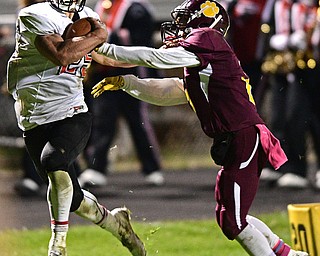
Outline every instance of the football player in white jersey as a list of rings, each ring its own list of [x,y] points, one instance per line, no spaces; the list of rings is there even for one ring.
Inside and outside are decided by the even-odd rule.
[[[8,63],[8,89],[16,101],[15,107],[18,124],[22,130],[27,149],[37,168],[38,173],[48,184],[48,201],[51,220],[52,235],[49,243],[48,256],[67,256],[66,239],[68,228],[69,213],[73,212],[89,220],[110,232],[122,242],[134,256],[145,256],[146,252],[143,244],[131,227],[129,210],[125,208],[117,208],[111,211],[99,204],[95,196],[88,192],[81,190],[73,167],[73,163],[86,144],[90,134],[92,118],[84,101],[82,80],[92,59],[102,64],[125,67],[121,63],[104,57],[92,51],[96,47],[106,41],[107,33],[105,28],[100,21],[97,13],[85,6],[85,0],[47,0],[47,2],[37,3],[22,9],[19,13],[16,25],[16,46],[15,51]],[[77,19],[90,16],[92,31],[85,36],[65,40],[62,35],[69,24]]]

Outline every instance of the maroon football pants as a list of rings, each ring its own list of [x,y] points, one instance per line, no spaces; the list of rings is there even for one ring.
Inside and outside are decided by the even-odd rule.
[[[225,164],[220,170],[216,179],[215,195],[217,204],[216,209],[216,216],[218,224],[228,239],[233,240],[247,225],[246,217],[248,213],[257,192],[260,173],[266,162],[266,155],[261,147],[258,130],[253,126],[248,128],[237,131],[230,147]]]

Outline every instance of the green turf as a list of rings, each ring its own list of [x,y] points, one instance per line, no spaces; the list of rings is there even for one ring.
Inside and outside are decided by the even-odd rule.
[[[223,235],[214,220],[191,220],[193,221],[161,222],[143,223],[133,222],[133,226],[145,243],[148,252],[148,256],[237,256],[247,255],[243,249],[236,242],[227,240]],[[70,229],[67,241],[68,245],[68,256],[129,256],[131,255],[113,236],[101,229],[93,225],[83,226],[72,225]],[[9,230],[0,232],[0,256],[43,256],[47,255],[47,246],[50,235],[50,229],[39,229],[35,230]],[[270,228],[286,241],[290,243],[290,235],[289,230],[288,217],[286,212],[257,216],[268,224]]]

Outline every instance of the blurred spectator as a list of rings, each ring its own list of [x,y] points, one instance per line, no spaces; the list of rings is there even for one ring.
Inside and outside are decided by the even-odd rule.
[[[312,132],[316,153],[320,152],[319,147],[320,138],[319,129],[319,107],[318,102],[319,88],[319,80],[316,75],[317,65],[319,59],[315,60],[315,52],[312,50],[317,48],[319,42],[313,43],[311,39],[314,32],[317,20],[317,3],[312,0],[301,0],[294,3],[290,0],[276,0],[269,15],[270,19],[263,24],[271,36],[269,41],[269,48],[266,59],[262,66],[263,70],[268,76],[271,93],[271,111],[270,126],[272,131],[281,141],[289,160],[285,165],[281,167],[280,172],[275,172],[271,169],[264,169],[260,179],[275,182],[278,187],[305,188],[309,187],[309,181],[307,176],[306,139],[308,132]]]
[[[234,0],[229,3],[228,11],[230,16],[230,30],[228,34],[228,39],[233,47],[235,52],[239,59],[244,70],[250,78],[250,82],[254,96],[257,88],[261,81],[261,59],[258,58],[256,53],[258,45],[258,39],[260,31],[261,16],[265,6],[266,0]],[[255,97],[256,104],[259,104],[259,97]],[[246,40],[242,40],[244,36]]]
[[[40,188],[40,184],[44,183],[38,175],[36,171],[32,161],[28,154],[26,149],[24,149],[22,157],[21,165],[23,170],[23,178],[17,182],[14,186],[15,191],[22,196],[31,196],[38,192]],[[2,25],[0,28],[0,59],[1,57],[0,73],[1,91],[3,94],[7,94],[6,78],[7,68],[7,63],[14,50],[14,42],[15,44],[14,35],[14,30],[8,25]],[[11,95],[9,100],[12,100]]]
[[[19,10],[32,4],[43,2],[46,0],[19,0],[18,7]]]
[[[296,14],[294,32],[290,41],[291,45],[296,45],[297,55],[298,60],[297,65],[297,76],[300,83],[306,94],[305,99],[307,112],[300,112],[305,118],[313,143],[313,148],[317,158],[316,167],[318,170],[313,184],[316,189],[320,189],[320,111],[320,104],[319,100],[320,96],[320,79],[319,75],[320,71],[320,56],[319,52],[320,42],[320,37],[319,2],[314,0],[300,0],[300,2],[294,3],[294,8],[293,10]],[[300,9],[304,10],[309,15],[301,15]]]
[[[14,189],[18,195],[25,197],[34,196],[41,194],[42,193],[39,193],[42,187],[44,187],[44,183],[43,181],[38,174],[32,161],[26,149],[24,149],[22,159],[22,163],[23,177],[18,181],[14,184]],[[44,0],[20,0],[18,4],[18,8],[20,11],[20,9],[35,3],[42,2],[46,1]],[[11,56],[12,52],[10,52],[10,56],[9,57]]]
[[[114,140],[120,115],[124,118],[129,127],[138,157],[141,163],[141,170],[145,178],[146,183],[153,185],[163,185],[164,179],[160,164],[158,146],[153,129],[148,118],[147,107],[147,103],[138,100],[120,90],[121,91],[108,92],[104,94],[99,98],[92,101],[89,107],[94,116],[92,132],[85,154],[87,164],[87,168],[79,177],[79,181],[82,186],[102,186],[107,184],[107,176],[110,166],[108,156]],[[154,25],[151,7],[147,1],[139,0],[100,0],[96,6],[96,11],[105,23],[109,31],[109,42],[121,45],[152,46],[153,40]],[[146,77],[153,77],[157,75],[155,70],[140,67],[129,69],[112,68],[103,66],[93,62],[87,77],[86,85],[90,88],[101,80],[106,76],[122,75],[131,73],[143,78]]]
[[[23,177],[18,181],[14,184],[14,189],[17,194],[23,197],[29,197],[43,195],[45,194],[45,185],[43,181],[38,174],[34,165],[26,149],[24,149],[22,159],[22,163]]]
[[[0,82],[1,90],[4,94],[6,90],[6,74],[7,62],[9,59],[14,49],[14,32],[10,25],[0,25],[0,60],[1,58],[0,67]]]

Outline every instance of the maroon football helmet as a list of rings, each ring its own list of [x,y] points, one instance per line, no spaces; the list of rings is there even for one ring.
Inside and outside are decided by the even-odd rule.
[[[209,27],[215,29],[219,31],[224,35],[226,34],[230,25],[229,17],[226,11],[221,4],[213,0],[186,0],[170,12],[173,19],[173,22],[166,22],[161,24],[161,35],[163,41],[168,41],[179,38],[184,37],[194,28],[205,27]]]

